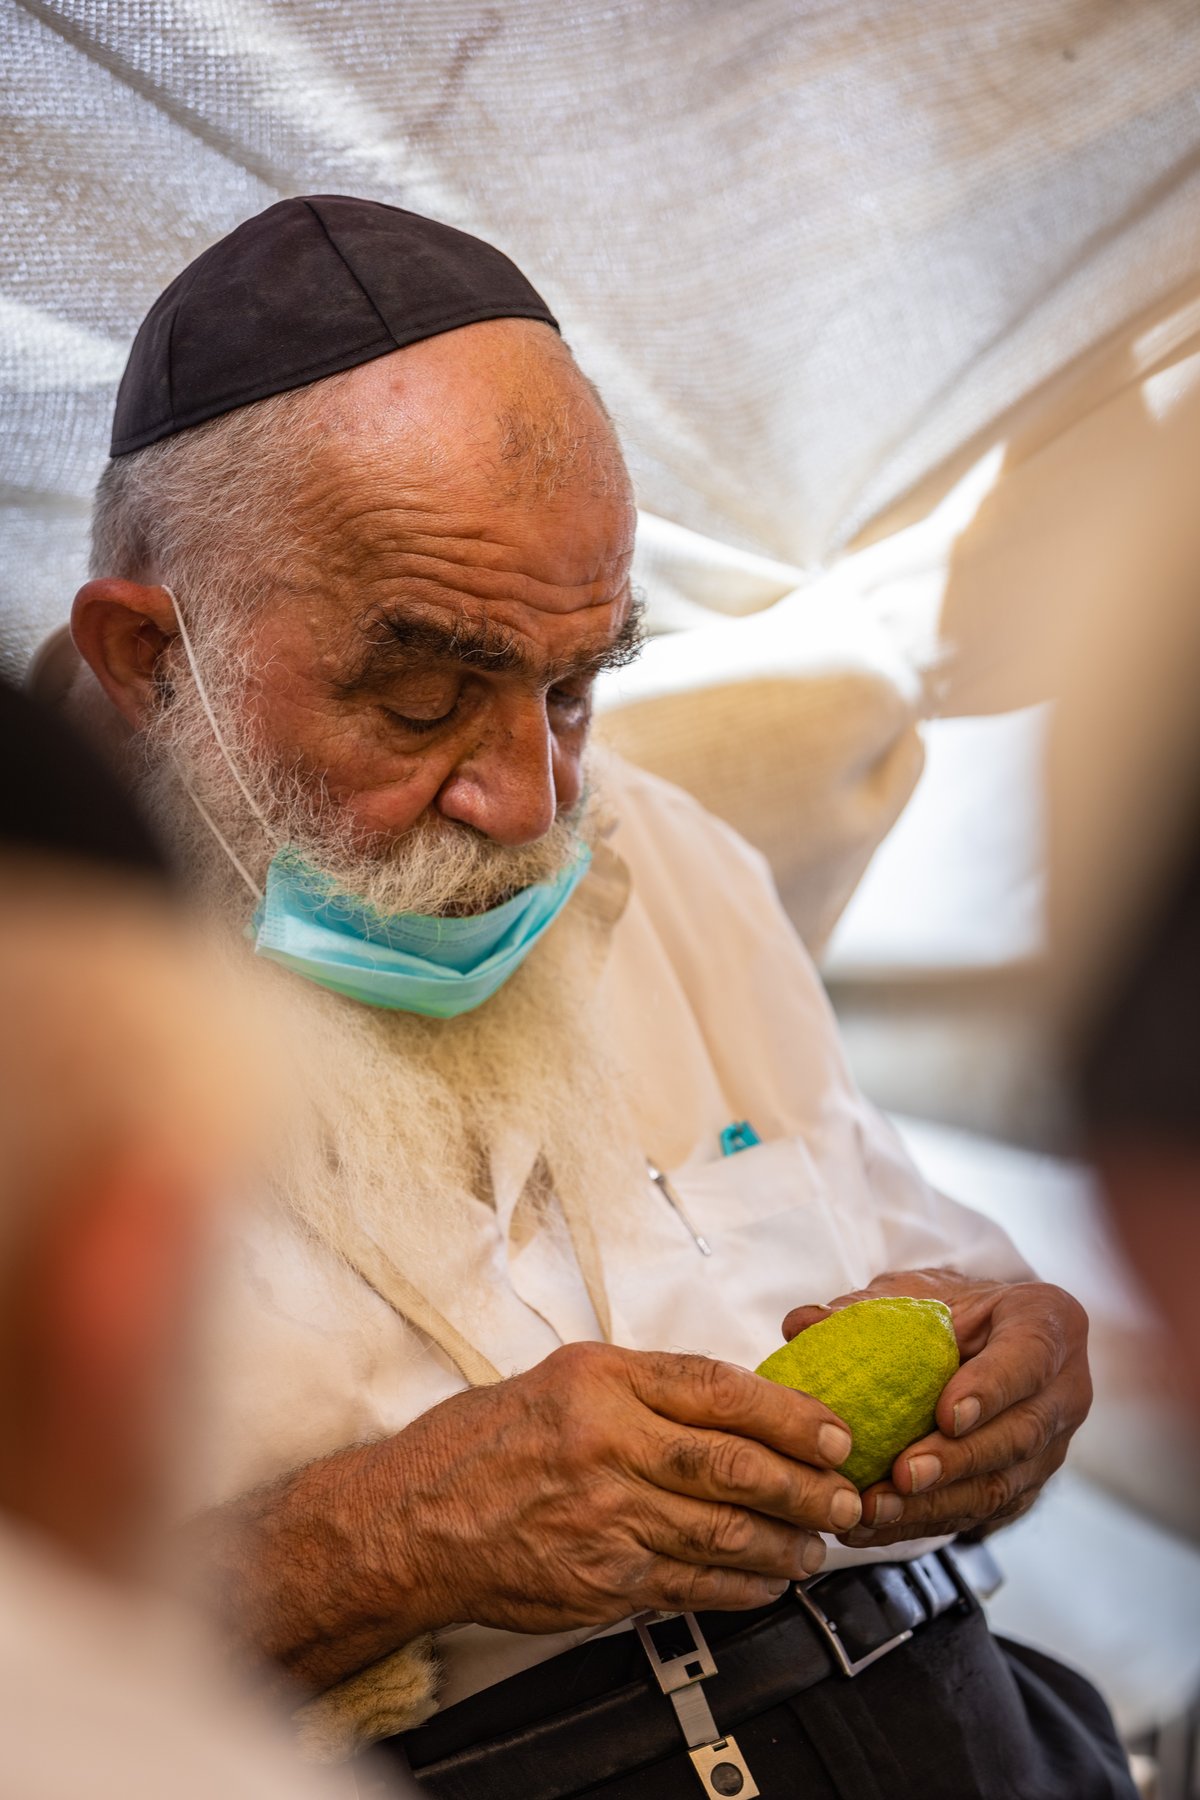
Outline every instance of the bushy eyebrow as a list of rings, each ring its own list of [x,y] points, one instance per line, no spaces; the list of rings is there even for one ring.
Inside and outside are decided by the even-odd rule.
[[[491,674],[516,674],[544,687],[593,678],[603,672],[626,666],[638,656],[644,641],[644,601],[635,593],[621,631],[611,643],[598,650],[551,661],[531,653],[528,645],[518,634],[480,614],[462,614],[452,623],[407,611],[376,613],[366,628],[366,647],[353,673],[340,684],[345,692],[409,671],[416,662],[449,662]]]

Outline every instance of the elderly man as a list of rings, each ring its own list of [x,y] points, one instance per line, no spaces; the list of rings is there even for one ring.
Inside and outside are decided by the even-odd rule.
[[[244,966],[286,1022],[289,1079],[305,1105],[216,1312],[212,1351],[226,1419],[202,1527],[252,1643],[315,1693],[301,1724],[317,1755],[394,1731],[431,1792],[460,1795],[744,1793],[1107,1796],[1131,1792],[1104,1706],[1077,1676],[991,1639],[950,1537],[1021,1514],[1058,1463],[1089,1402],[1084,1315],[1068,1295],[1036,1283],[997,1230],[929,1189],[851,1084],[820,987],[754,853],[678,791],[586,751],[593,681],[636,649],[632,496],[613,426],[537,293],[498,251],[441,225],[368,202],[328,196],[280,202],[196,259],[152,308],[130,358],[96,506],[94,576],[76,598],[73,638],[127,732],[143,789]],[[936,1426],[861,1498],[840,1473],[851,1435],[827,1407],[746,1372],[823,1307],[862,1291],[939,1296],[951,1306],[965,1362],[939,1401]],[[77,704],[104,711],[85,679]]]

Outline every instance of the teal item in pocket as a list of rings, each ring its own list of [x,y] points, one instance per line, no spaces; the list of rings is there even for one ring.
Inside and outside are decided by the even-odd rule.
[[[592,852],[582,845],[574,862],[551,882],[534,885],[485,913],[455,919],[414,914],[381,915],[369,906],[333,894],[328,880],[287,847],[276,853],[267,871],[266,893],[249,926],[256,953],[324,987],[368,1005],[438,1018],[456,1017],[483,1004],[514,973],[565,906],[590,866]]]
[[[761,1142],[759,1135],[747,1120],[731,1123],[720,1132],[720,1145],[723,1156],[729,1156],[757,1145]]]

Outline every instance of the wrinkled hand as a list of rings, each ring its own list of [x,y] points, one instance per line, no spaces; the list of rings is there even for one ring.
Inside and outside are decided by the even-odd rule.
[[[849,1433],[828,1407],[729,1364],[696,1356],[634,1352],[586,1343],[566,1346],[523,1375],[446,1400],[393,1438],[373,1447],[373,1558],[380,1571],[404,1567],[421,1587],[424,1626],[467,1620],[521,1631],[544,1632],[617,1621],[639,1610],[739,1609],[761,1605],[819,1567],[826,1551],[816,1532],[849,1528],[861,1514],[853,1486],[833,1471],[849,1450]]]
[[[1081,1305],[1059,1287],[1033,1282],[996,1283],[972,1279],[948,1270],[932,1269],[882,1275],[861,1291],[832,1301],[834,1310],[855,1301],[889,1294],[942,1300],[951,1308],[962,1364],[943,1391],[936,1410],[937,1429],[905,1450],[894,1462],[890,1478],[864,1491],[862,1526],[842,1534],[847,1544],[881,1546],[908,1539],[997,1526],[1028,1511],[1048,1477],[1063,1463],[1071,1436],[1088,1413],[1092,1392],[1086,1354],[1087,1316]],[[793,1310],[782,1323],[785,1339],[828,1316],[827,1309],[809,1306]]]

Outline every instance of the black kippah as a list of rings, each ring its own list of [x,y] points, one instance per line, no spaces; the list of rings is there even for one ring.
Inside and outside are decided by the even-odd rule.
[[[283,200],[238,227],[195,259],[154,303],[139,329],[119,388],[110,454],[118,457],[246,404],[363,363],[407,345],[482,320],[515,316],[558,325],[544,301],[511,261],[493,246],[437,221],[372,201],[340,196],[313,196]]]

